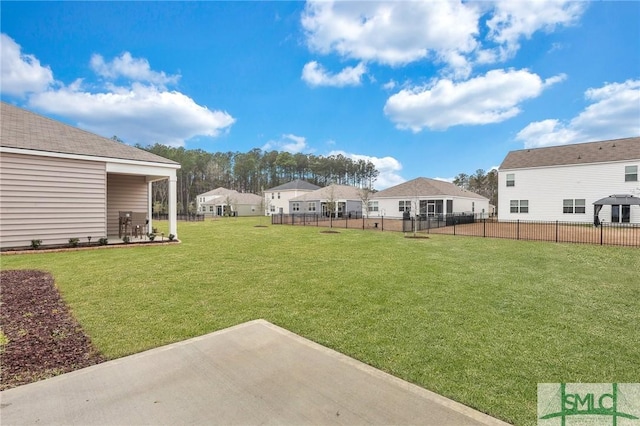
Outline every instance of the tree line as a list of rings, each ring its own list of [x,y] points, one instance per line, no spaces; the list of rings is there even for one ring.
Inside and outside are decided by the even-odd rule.
[[[266,151],[256,148],[248,152],[209,152],[199,149],[188,150],[182,147],[177,148],[156,144],[149,146],[136,146],[139,148],[177,162],[182,166],[177,172],[177,200],[179,213],[194,213],[196,208],[195,200],[198,195],[219,187],[261,195],[266,190],[296,179],[302,179],[319,186],[324,187],[332,183],[355,186],[363,188],[372,188],[379,174],[372,161],[356,160],[341,155],[321,156],[299,153],[294,154],[284,151]],[[167,181],[160,181],[153,184],[154,211],[165,212],[167,207]]]
[[[489,199],[490,204],[497,206],[498,200],[498,172],[495,168],[486,173],[484,169],[478,169],[475,173],[468,175],[464,173],[460,173],[454,178],[453,183],[462,188],[473,192],[483,196]]]

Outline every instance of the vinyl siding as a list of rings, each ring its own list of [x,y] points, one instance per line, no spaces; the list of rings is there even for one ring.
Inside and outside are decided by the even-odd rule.
[[[106,168],[105,163],[4,153],[0,158],[0,246],[4,248],[29,246],[32,239],[41,239],[44,245],[68,243],[69,238],[79,238],[83,243],[88,235],[96,239],[105,236]]]
[[[118,236],[118,229],[119,211],[148,212],[148,185],[144,176],[108,174],[107,179],[107,235],[110,237]]]
[[[640,196],[640,182],[625,182],[625,166],[636,165],[640,166],[640,159],[621,162],[548,167],[508,170],[500,170],[498,178],[499,190],[498,215],[499,220],[530,220],[559,221],[593,223],[594,206],[593,202],[613,194],[628,194]],[[585,214],[563,214],[563,199],[585,199],[586,210]],[[529,200],[529,213],[510,213],[510,200]],[[600,219],[610,223],[611,217],[611,206],[604,206],[599,215]],[[640,224],[640,207],[631,206],[631,222]],[[506,175],[511,173],[515,174],[515,186],[506,187]]]
[[[484,208],[486,214],[489,210],[489,200],[478,198],[467,198],[447,196],[434,196],[432,197],[418,197],[419,200],[443,200],[443,210],[448,214],[471,213],[472,209],[472,203],[475,203],[475,214],[481,214]],[[411,216],[415,216],[416,204],[416,197],[409,197],[389,198],[375,198],[371,201],[378,201],[378,212],[369,212],[369,217],[378,217],[383,216],[391,218],[402,218],[404,213],[399,211],[399,201],[410,201],[411,205]],[[446,211],[447,200],[453,200],[453,212]]]

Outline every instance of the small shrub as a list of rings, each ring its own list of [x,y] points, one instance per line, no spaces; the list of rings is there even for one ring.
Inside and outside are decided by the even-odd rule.
[[[175,235],[173,234],[169,234],[168,239],[169,237],[169,241],[173,241],[175,239]]]
[[[36,250],[41,246],[42,242],[42,240],[40,239],[32,239],[31,242],[31,247],[35,250]]]
[[[147,233],[147,237],[148,237],[150,241],[154,241],[155,237],[156,237],[155,233]]]
[[[158,232],[158,229],[155,227],[152,228],[152,233],[155,234],[159,233]]]
[[[71,247],[77,247],[79,243],[79,238],[71,238],[68,240],[70,248]]]
[[[125,244],[131,243],[130,242],[130,236],[126,235],[122,238],[122,239]]]
[[[108,243],[108,239],[105,237],[103,237],[98,240],[100,246],[101,245],[107,245]]]
[[[88,243],[90,246],[91,242],[92,237],[90,236],[87,237]]]

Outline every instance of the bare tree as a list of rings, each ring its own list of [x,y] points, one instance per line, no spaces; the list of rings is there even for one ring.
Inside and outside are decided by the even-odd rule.
[[[364,212],[366,212],[366,217],[369,218],[369,202],[374,192],[371,188],[365,187],[366,188],[361,188],[359,191],[359,195],[360,199],[362,202],[362,207]]]

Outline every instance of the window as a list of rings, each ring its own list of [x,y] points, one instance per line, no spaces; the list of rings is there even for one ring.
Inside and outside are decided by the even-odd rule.
[[[509,187],[514,187],[515,185],[515,174],[511,173],[506,175],[506,186]]]
[[[300,211],[300,203],[298,202],[293,202],[292,205],[292,211]]]
[[[274,199],[274,193],[271,194],[271,199]]]
[[[510,213],[528,213],[529,211],[528,200],[510,200]]]
[[[563,214],[582,214],[586,213],[586,204],[585,199],[563,199]]]
[[[277,196],[278,199],[280,199],[280,191]]]
[[[275,206],[273,205],[270,206],[270,211],[273,212],[275,212]]]
[[[475,202],[472,202],[472,213],[475,213]]]
[[[209,206],[209,211],[212,212],[214,211],[214,206]]]
[[[311,212],[315,212],[316,210],[316,203],[314,202],[308,202],[307,207],[307,211]]]
[[[625,182],[633,182],[638,181],[638,166],[626,166],[625,169]]]
[[[369,201],[368,204],[368,211],[371,212],[378,212],[379,210],[378,201]]]
[[[407,200],[403,201],[399,201],[399,211],[402,212],[410,212],[411,210],[411,201]]]

